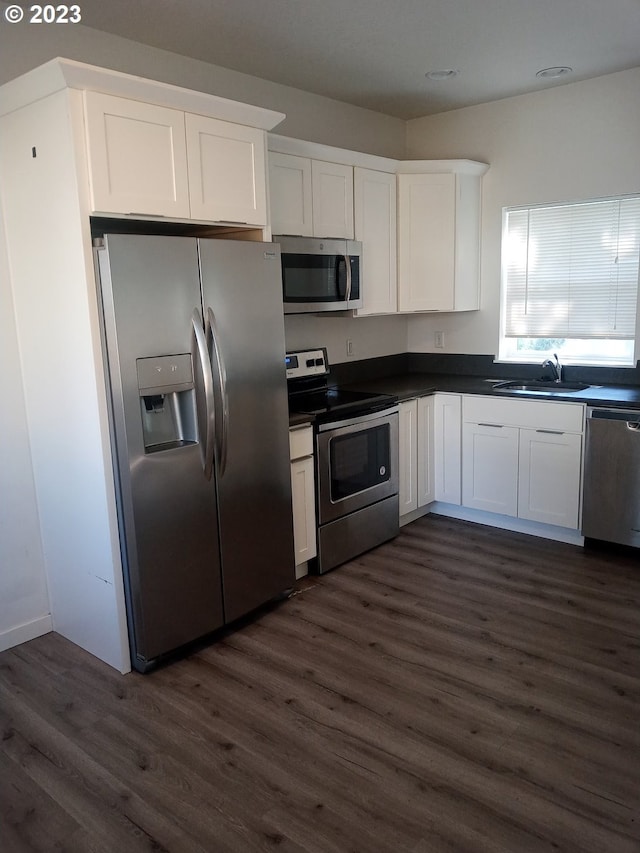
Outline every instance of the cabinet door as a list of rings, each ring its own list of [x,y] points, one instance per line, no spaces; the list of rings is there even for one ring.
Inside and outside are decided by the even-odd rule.
[[[396,203],[396,175],[355,167],[354,172],[354,209],[355,239],[363,243],[362,270],[363,307],[356,312],[358,316],[363,315],[393,313],[397,311],[397,266]]]
[[[316,524],[314,496],[314,474],[313,457],[307,457],[291,462],[291,471],[295,564],[300,565],[316,556]]]
[[[271,228],[274,235],[283,235],[313,236],[312,208],[311,160],[307,158],[275,152],[269,152],[269,188]]]
[[[182,218],[190,216],[184,112],[94,92],[84,92],[86,129],[92,212],[153,215]]]
[[[462,490],[463,506],[511,516],[517,516],[518,483],[518,444],[519,432],[517,428],[497,425],[464,423],[463,428],[463,465]]]
[[[399,404],[399,494],[400,516],[417,509],[418,504],[417,499],[417,400],[411,400]]]
[[[398,179],[398,223],[399,231],[398,254],[398,290],[400,311],[440,310],[449,311],[454,309],[455,233],[455,200],[456,178],[454,174],[399,174]]]
[[[434,476],[434,494],[435,500],[461,505],[461,395],[436,394],[434,402],[434,439],[435,453]]]
[[[478,310],[480,306],[480,237],[481,215],[481,177],[473,175],[457,174],[456,179],[455,257],[454,284],[454,311]]]
[[[434,396],[424,396],[417,400],[417,481],[417,503],[419,507],[425,506],[435,500],[434,472]]]
[[[210,221],[237,223],[260,226],[266,226],[266,134],[261,130],[194,114],[186,114],[186,138],[189,173],[189,182],[192,218]]]
[[[345,165],[312,160],[312,186],[313,234],[317,237],[354,239],[353,186],[353,167]]]
[[[519,485],[518,515],[522,518],[574,529],[579,528],[579,515],[582,451],[582,435],[539,430],[521,429],[520,435]]]

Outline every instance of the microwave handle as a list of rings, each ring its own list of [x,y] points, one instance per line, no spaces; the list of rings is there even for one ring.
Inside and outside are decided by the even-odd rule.
[[[346,291],[345,300],[348,304],[351,298],[352,280],[351,259],[349,255],[345,255],[346,279]]]

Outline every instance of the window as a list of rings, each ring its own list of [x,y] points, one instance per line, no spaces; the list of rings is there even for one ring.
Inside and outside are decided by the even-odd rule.
[[[640,195],[567,204],[505,209],[503,215],[501,334],[499,359],[511,361],[539,361],[548,353],[556,352],[564,362],[585,364],[634,365],[640,258]]]

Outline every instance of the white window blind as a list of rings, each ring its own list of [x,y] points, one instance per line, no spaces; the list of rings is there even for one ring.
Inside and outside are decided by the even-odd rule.
[[[621,198],[592,201],[581,203],[505,210],[504,235],[504,333],[506,337],[529,338],[633,339],[635,335],[640,259],[640,196],[628,196]]]

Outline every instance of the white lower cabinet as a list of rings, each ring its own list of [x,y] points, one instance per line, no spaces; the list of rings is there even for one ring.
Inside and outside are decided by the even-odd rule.
[[[579,529],[584,415],[584,405],[571,403],[467,396],[463,400],[462,503],[466,507],[572,529]]]
[[[435,499],[434,480],[434,395],[419,397],[417,403],[417,504],[420,508],[430,503]]]
[[[399,426],[399,492],[400,516],[406,515],[434,501],[434,395],[429,395],[400,403]]]
[[[417,399],[399,403],[399,512],[400,516],[404,515],[417,509]]]
[[[460,394],[437,393],[434,397],[434,494],[435,500],[456,505],[461,505],[461,480],[462,448],[461,443],[462,399]]]
[[[304,576],[307,572],[306,563],[317,555],[316,542],[315,484],[314,473],[313,446],[313,434],[310,425],[297,428],[292,428],[289,433],[290,439],[291,475],[295,560],[297,578]]]
[[[516,517],[518,513],[518,447],[519,429],[497,424],[481,424],[465,423],[463,427],[463,449],[462,504],[467,507]]]
[[[581,465],[582,461],[582,435],[540,430],[521,429],[520,434],[520,445],[518,491],[518,513],[520,518],[576,529],[579,525]]]

